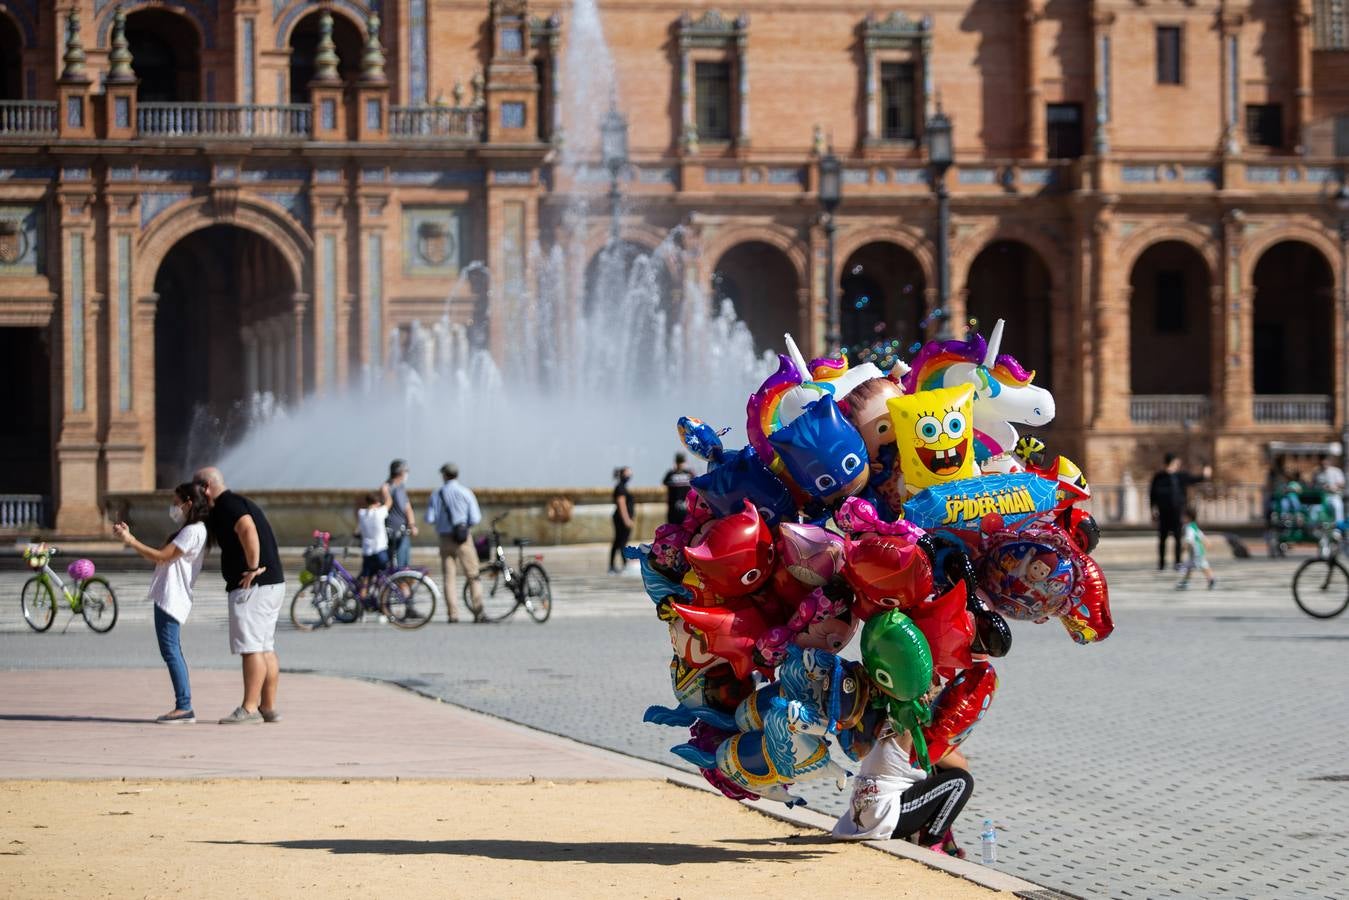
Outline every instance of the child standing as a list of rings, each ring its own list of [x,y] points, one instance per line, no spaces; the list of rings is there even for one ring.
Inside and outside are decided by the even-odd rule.
[[[168,513],[177,529],[160,548],[151,547],[136,539],[127,524],[121,521],[114,526],[114,534],[142,557],[156,564],[148,594],[152,602],[156,635],[162,657],[168,668],[175,695],[175,708],[155,720],[162,724],[195,723],[188,672],[180,647],[180,629],[191,611],[193,586],[202,568],[208,536],[205,521],[209,514],[208,501],[200,485],[185,482],[176,488]]]
[[[358,532],[360,536],[362,553],[361,590],[363,594],[370,580],[389,566],[389,545],[386,524],[392,500],[383,498],[380,492],[368,492],[364,498],[365,506],[358,510]]]
[[[1186,590],[1191,573],[1197,568],[1203,571],[1207,579],[1209,590],[1214,589],[1216,582],[1212,568],[1207,558],[1207,538],[1197,524],[1195,508],[1191,506],[1185,509],[1182,536],[1185,552],[1185,560],[1182,579],[1177,585],[1178,590]]]

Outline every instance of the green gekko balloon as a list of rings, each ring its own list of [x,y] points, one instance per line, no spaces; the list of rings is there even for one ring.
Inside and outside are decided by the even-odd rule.
[[[868,619],[862,631],[861,648],[864,667],[877,687],[891,698],[902,701],[914,700],[923,696],[932,687],[933,661],[927,639],[909,617],[897,610],[890,610]]]

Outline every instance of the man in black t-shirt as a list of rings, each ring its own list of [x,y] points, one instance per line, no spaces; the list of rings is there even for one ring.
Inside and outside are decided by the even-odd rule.
[[[663,479],[663,483],[667,490],[667,522],[674,524],[682,524],[687,514],[687,498],[694,473],[687,468],[685,455],[681,452],[674,455],[674,468],[666,473]]]
[[[253,501],[228,489],[218,468],[205,468],[195,473],[194,482],[202,487],[211,505],[206,525],[220,551],[221,569],[228,594],[231,652],[241,656],[244,687],[243,703],[230,715],[220,720],[221,725],[281,721],[276,705],[280,666],[274,649],[275,626],[284,600],[284,578],[276,540],[266,517]]]

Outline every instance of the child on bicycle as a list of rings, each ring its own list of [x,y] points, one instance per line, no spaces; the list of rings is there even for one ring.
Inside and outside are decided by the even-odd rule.
[[[361,540],[362,564],[359,581],[359,591],[364,594],[371,580],[389,566],[389,544],[386,525],[392,500],[383,498],[381,493],[371,491],[364,496],[364,506],[358,510],[358,534]]]
[[[1183,568],[1183,575],[1177,586],[1177,590],[1184,590],[1188,588],[1188,581],[1192,572],[1197,568],[1203,571],[1207,578],[1209,590],[1215,589],[1216,581],[1212,568],[1207,558],[1207,538],[1197,524],[1195,507],[1191,506],[1185,509],[1183,518],[1184,524],[1182,535],[1185,552],[1185,562]]]

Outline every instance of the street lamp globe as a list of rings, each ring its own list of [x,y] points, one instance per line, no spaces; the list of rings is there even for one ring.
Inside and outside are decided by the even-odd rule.
[[[628,164],[628,124],[625,118],[612,103],[601,124],[601,148],[603,164],[613,177],[617,177]]]
[[[927,123],[925,127],[929,162],[938,175],[943,174],[954,162],[952,123],[944,112],[939,108]]]
[[[819,198],[822,206],[826,213],[832,214],[840,205],[842,197],[842,162],[831,150],[819,161]]]

